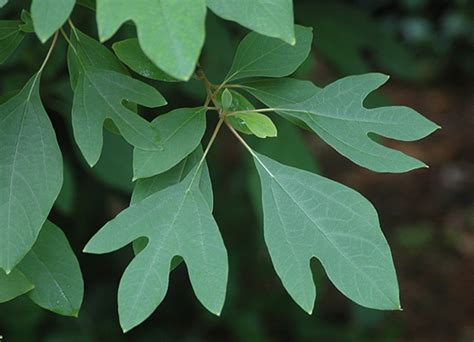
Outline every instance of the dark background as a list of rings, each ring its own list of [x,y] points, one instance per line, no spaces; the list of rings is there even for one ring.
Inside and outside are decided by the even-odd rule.
[[[286,293],[273,269],[264,244],[258,200],[258,182],[245,152],[229,133],[223,130],[209,158],[215,196],[215,216],[229,251],[230,269],[227,299],[221,318],[211,315],[199,304],[192,291],[184,265],[172,272],[168,296],[152,317],[128,334],[123,336],[118,323],[116,293],[121,274],[132,257],[131,247],[103,256],[81,254],[82,247],[100,227],[128,205],[131,188],[131,148],[119,137],[107,132],[104,152],[100,163],[92,170],[87,167],[74,145],[69,122],[72,98],[65,61],[66,43],[61,39],[45,72],[42,83],[42,99],[56,129],[66,163],[65,185],[51,216],[69,238],[81,264],[86,286],[85,298],[79,319],[62,317],[40,309],[25,297],[0,306],[0,333],[5,341],[146,341],[166,340],[202,341],[474,341],[474,152],[474,1],[384,0],[333,1],[295,0],[296,22],[314,27],[313,54],[297,73],[297,77],[310,79],[321,86],[346,75],[377,71],[392,75],[390,82],[367,101],[367,106],[397,104],[411,106],[444,128],[420,142],[406,143],[385,140],[386,144],[406,152],[426,162],[431,167],[404,174],[378,174],[356,166],[326,145],[315,135],[297,130],[277,119],[279,140],[249,141],[255,149],[288,164],[314,171],[354,188],[366,196],[377,208],[383,229],[391,246],[400,284],[403,312],[383,312],[365,309],[352,303],[332,286],[317,261],[313,266],[318,292],[315,312],[311,317],[303,312]],[[225,75],[239,40],[247,31],[239,26],[219,19],[209,12],[207,42],[200,62],[215,83]],[[34,35],[29,35],[14,55],[0,69],[0,95],[19,89],[38,68],[46,51]],[[158,113],[180,106],[202,105],[204,90],[199,83],[167,84],[155,82],[156,86],[172,104]],[[95,37],[94,12],[77,6],[73,15],[74,24]],[[13,0],[0,12],[0,19],[17,19],[22,8],[29,8],[29,1]],[[128,24],[113,40],[133,35],[134,27]],[[210,112],[208,126],[214,126],[216,119]],[[148,119],[156,116],[157,112],[147,112]]]

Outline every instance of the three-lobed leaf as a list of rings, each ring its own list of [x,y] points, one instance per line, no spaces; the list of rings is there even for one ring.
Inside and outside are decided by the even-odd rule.
[[[134,149],[134,156],[133,160],[134,170],[134,179],[150,177],[165,172],[177,164],[197,148],[205,132],[206,124],[206,109],[203,107],[196,108],[180,108],[159,116],[152,122],[152,126],[156,129],[161,139],[158,150],[152,151],[148,151],[137,148]]]
[[[62,166],[62,158],[54,130],[48,116],[43,107],[39,93],[40,74],[35,74],[19,93],[0,106],[0,223],[0,267],[9,272],[16,266],[32,247],[60,191],[63,177]]]
[[[368,109],[363,106],[363,102],[368,95],[387,81],[388,77],[382,74],[372,73],[343,78],[321,89],[308,82],[288,79],[274,80],[253,81],[246,83],[244,89],[253,95],[268,106],[285,116],[302,122],[340,153],[359,165],[378,172],[403,172],[425,166],[425,164],[401,152],[386,147],[373,140],[368,134],[374,134],[393,139],[405,141],[412,141],[420,139],[435,131],[439,127],[409,107],[396,106]]]
[[[318,258],[326,271],[329,278],[340,291],[355,302],[366,307],[386,310],[400,309],[398,284],[390,250],[380,228],[376,211],[370,203],[356,191],[317,175],[281,164],[255,152],[254,158],[261,181],[264,218],[265,239],[276,271],[291,297],[308,313],[312,313],[316,292],[310,266],[310,260],[314,257]]]
[[[75,139],[85,158],[91,166],[95,165],[100,157],[103,143],[103,137],[102,132],[105,119],[111,119],[122,136],[132,145],[145,150],[153,150],[158,148],[159,134],[151,127],[150,123],[125,106],[122,102],[126,101],[140,104],[150,107],[156,107],[165,105],[166,101],[156,89],[142,82],[111,69],[117,63],[112,61],[103,64],[111,64],[111,68],[97,67],[91,56],[98,54],[114,55],[104,47],[99,47],[99,43],[76,30],[71,36],[72,45],[70,55],[70,70],[77,74],[77,79],[73,77],[74,93],[72,120]]]
[[[197,171],[195,167],[182,182],[158,192],[129,207],[106,225],[89,241],[84,251],[97,254],[106,253],[119,249],[139,238],[146,237],[149,241],[145,248],[134,258],[125,271],[120,283],[118,297],[120,322],[124,331],[128,331],[142,322],[153,312],[162,301],[167,291],[169,278],[170,266],[173,258],[179,256],[183,258],[187,266],[192,286],[197,297],[208,310],[219,315],[224,304],[228,272],[227,253],[221,236],[208,204],[200,190]]]
[[[296,44],[292,46],[278,39],[264,36],[254,32],[250,33],[241,41],[236,52],[233,63],[226,77],[226,81],[233,81],[244,78],[255,77],[283,77],[292,74],[306,59],[310,52],[313,35],[311,28],[295,25]]]
[[[295,37],[294,27],[293,8],[292,0],[274,0],[270,1],[266,0],[207,0],[207,5],[214,13],[223,18],[229,20],[234,21],[250,29],[263,35],[281,39],[287,43],[293,45],[299,37]]]
[[[130,204],[133,205],[154,194],[169,187],[177,184],[181,182],[201,160],[203,155],[202,147],[200,146],[178,164],[169,170],[165,172],[152,177],[137,180],[133,191]],[[209,206],[211,213],[213,208],[213,194],[212,185],[207,165],[204,161],[203,170],[200,175],[199,184],[199,188]],[[147,238],[141,238],[133,241],[133,247],[135,254],[137,254],[144,249],[147,243]],[[172,270],[183,260],[179,257],[177,257],[172,260]]]
[[[137,28],[137,36],[144,53],[161,69],[171,76],[181,80],[188,80],[194,71],[200,53],[204,42],[205,32],[206,0],[182,0],[178,1],[160,0],[136,0],[132,3],[119,0],[97,0],[97,20],[100,37],[102,41],[109,39],[125,21],[133,20]]]
[[[66,21],[70,15],[75,4],[75,0],[33,0],[31,6],[31,14],[35,31],[37,35],[43,43],[47,41]]]

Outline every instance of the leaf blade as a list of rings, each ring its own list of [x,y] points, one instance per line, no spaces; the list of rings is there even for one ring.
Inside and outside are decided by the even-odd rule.
[[[255,0],[207,0],[207,6],[216,14],[224,19],[234,21],[245,27],[264,35],[281,39],[288,43],[293,45],[295,41],[293,10],[293,5],[292,0],[277,0],[273,1]]]
[[[33,0],[31,6],[31,13],[35,31],[40,40],[44,43],[64,24],[70,15],[75,4],[75,0]]]
[[[289,45],[276,38],[270,38],[254,33],[248,34],[240,43],[234,58],[233,64],[226,77],[226,81],[233,81],[244,78],[255,77],[283,77],[292,74],[306,59],[310,52],[312,40],[312,28],[295,25],[296,43],[294,46]]]
[[[39,91],[39,82],[40,74],[36,74],[28,82],[20,92],[5,103],[0,106],[0,171],[0,221],[6,223],[0,227],[0,267],[8,272],[14,268],[32,247],[60,191],[63,179],[62,158],[54,130],[41,102]],[[12,131],[19,133],[11,135]]]
[[[205,0],[183,0],[179,2],[173,2],[161,0],[136,0],[132,6],[125,2],[114,0],[100,0],[97,4],[97,19],[100,37],[102,41],[109,39],[125,21],[131,20],[135,22],[139,42],[145,54],[160,68],[169,75],[181,80],[187,80],[191,77],[204,42],[205,30],[205,19],[206,9]],[[161,47],[167,46],[168,50]]]
[[[262,183],[262,191],[265,225],[265,240],[272,258],[273,264],[285,287],[295,301],[310,314],[313,308],[316,294],[309,264],[311,258],[316,257],[320,260],[328,276],[336,287],[349,298],[359,304],[367,307],[385,310],[400,309],[398,284],[390,250],[380,228],[376,211],[366,199],[352,189],[314,174],[286,166],[261,155],[255,154],[254,158]]]

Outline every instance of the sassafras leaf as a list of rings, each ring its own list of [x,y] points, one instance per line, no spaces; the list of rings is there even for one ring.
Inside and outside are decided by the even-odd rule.
[[[255,77],[283,77],[292,74],[306,59],[310,52],[312,40],[312,29],[297,25],[295,26],[296,38],[296,44],[292,46],[276,38],[270,38],[253,32],[247,35],[240,43],[234,58],[231,68],[226,77],[226,81],[232,81],[244,78]]]
[[[219,315],[224,303],[228,272],[227,252],[218,228],[199,186],[199,173],[195,167],[182,182],[158,192],[131,206],[107,224],[89,241],[84,250],[85,252],[99,254],[111,252],[127,245],[139,238],[146,237],[149,241],[144,250],[139,253],[128,266],[120,282],[118,298],[120,323],[124,331],[130,330],[145,320],[157,307],[162,301],[167,291],[171,261],[177,255],[184,259],[195,294],[204,306],[213,313]]]
[[[0,106],[0,223],[0,265],[7,273],[13,269],[32,247],[60,191],[63,179],[62,158],[54,130],[42,104],[39,93],[40,74],[35,74],[19,93]]]
[[[425,164],[401,152],[388,148],[373,140],[368,134],[372,133],[392,139],[407,141],[413,141],[423,138],[440,127],[408,107],[397,106],[368,109],[363,106],[363,102],[368,95],[387,81],[388,77],[381,74],[373,73],[363,75],[346,77],[331,84],[321,89],[308,82],[288,79],[256,81],[246,83],[244,88],[268,106],[275,109],[279,113],[302,122],[340,153],[359,165],[378,172],[403,172],[426,166]]]
[[[150,177],[159,174],[168,170],[177,164],[197,148],[205,132],[206,124],[206,109],[201,106],[196,108],[181,108],[157,117],[152,123],[159,135],[161,139],[158,150],[152,151],[147,151],[137,148],[134,151],[134,158],[133,162],[135,179]]]
[[[78,261],[72,250],[66,237],[62,231],[55,225],[49,221],[46,221],[35,244],[31,250],[25,257],[17,267],[33,285],[34,283],[34,289],[28,293],[28,296],[38,305],[46,309],[59,314],[67,316],[77,316],[82,302],[84,289],[82,275]]]
[[[0,303],[3,303],[9,301],[30,291],[34,288],[34,285],[26,278],[24,274],[19,271],[15,269],[8,275],[2,270],[0,270]]]
[[[355,191],[318,175],[283,165],[264,156],[255,153],[254,158],[261,181],[264,218],[265,239],[276,271],[290,295],[305,311],[312,314],[316,293],[309,260],[314,257],[319,259],[329,278],[340,291],[358,304],[371,308],[386,310],[400,309],[398,284],[390,250],[379,225],[377,213],[369,201]]]
[[[66,21],[71,13],[75,4],[75,0],[33,0],[31,6],[31,14],[35,31],[37,35],[43,43],[47,41]]]
[[[145,54],[160,68],[168,74],[178,79],[185,80],[189,79],[193,73],[204,42],[205,28],[206,4],[205,0],[182,0],[178,1],[160,0],[136,0],[132,3],[120,0],[97,0],[97,19],[100,37],[103,42],[113,36],[120,26],[130,19],[136,24],[139,43]]]
[[[223,18],[229,20],[234,21],[246,27],[263,35],[281,39],[288,43],[293,45],[298,38],[295,38],[293,12],[293,0],[207,0],[207,5],[214,13]]]

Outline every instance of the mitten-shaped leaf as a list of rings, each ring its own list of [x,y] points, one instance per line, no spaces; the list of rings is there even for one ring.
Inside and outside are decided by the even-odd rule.
[[[355,302],[366,307],[386,310],[400,309],[398,285],[390,250],[380,228],[376,211],[370,203],[356,191],[317,175],[281,164],[262,155],[254,154],[254,158],[261,181],[264,218],[265,239],[276,271],[290,295],[307,313],[312,313],[316,292],[310,266],[310,260],[314,257],[318,258],[326,271],[329,278],[340,291]]]
[[[82,275],[78,261],[64,233],[55,225],[49,221],[46,221],[35,244],[31,250],[25,257],[18,266],[18,270],[22,272],[29,281],[34,285],[34,289],[27,294],[37,305],[53,312],[63,315],[77,317],[82,302],[84,290]]]
[[[219,315],[224,304],[228,271],[227,253],[216,223],[212,216],[209,206],[200,190],[198,180],[200,176],[194,168],[182,182],[156,193],[128,208],[107,224],[92,238],[85,248],[86,253],[106,253],[119,249],[141,237],[146,237],[149,241],[144,250],[137,255],[127,268],[120,282],[118,298],[120,319],[122,328],[127,331],[138,325],[150,315],[162,301],[167,291],[171,260],[176,256],[181,256],[186,263],[194,292],[203,305],[211,312]]]
[[[403,172],[425,166],[425,164],[401,152],[388,148],[373,140],[369,135],[371,133],[393,139],[405,141],[413,141],[423,138],[440,127],[410,108],[397,106],[368,109],[363,106],[363,102],[368,95],[387,81],[388,77],[381,74],[372,73],[363,75],[346,77],[320,89],[308,82],[288,79],[258,81],[245,83],[245,89],[268,106],[287,117],[302,121],[325,141],[343,155],[360,165],[378,172]]]
[[[18,94],[0,106],[0,223],[0,265],[8,274],[32,247],[60,191],[63,177],[62,168],[62,158],[54,130],[41,102],[39,91],[39,84],[40,74],[35,74]]]
[[[166,114],[158,116],[152,123],[152,125],[158,133],[161,140],[159,145],[160,149],[153,151],[146,151],[135,147],[133,164],[134,166],[134,179],[150,177],[165,172],[177,164],[197,148],[205,132],[206,124],[205,116],[206,114],[206,109],[202,107],[197,108],[182,108],[174,110]]]
[[[150,107],[158,107],[166,104],[165,100],[155,88],[109,68],[96,67],[90,56],[107,53],[98,51],[98,43],[77,32],[70,37],[73,45],[73,52],[69,54],[70,60],[70,69],[77,71],[78,75],[75,86],[72,117],[72,121],[75,139],[88,163],[93,167],[100,157],[103,143],[103,137],[102,133],[104,121],[108,118],[112,120],[124,138],[132,145],[147,150],[153,150],[159,148],[159,137],[156,131],[151,127],[150,123],[125,106],[124,101],[136,103]]]
[[[102,41],[109,39],[123,23],[129,20],[133,21],[137,28],[138,39],[145,54],[160,68],[168,74],[178,79],[185,80],[189,79],[193,72],[203,44],[205,35],[205,26],[206,4],[205,0],[182,0],[178,1],[160,0],[136,0],[132,2],[117,0],[97,0],[97,19],[100,37]]]
[[[244,78],[255,77],[283,77],[292,74],[306,59],[310,53],[312,40],[313,36],[311,28],[295,25],[296,40],[296,44],[293,46],[274,38],[270,38],[253,32],[247,35],[240,43],[236,53],[230,70],[226,78],[226,82]]]
[[[35,31],[37,35],[43,43],[47,41],[66,21],[70,15],[75,4],[75,0],[33,0],[31,6],[31,13]]]
[[[229,20],[234,21],[246,27],[263,35],[281,39],[293,46],[299,37],[295,38],[293,12],[293,5],[292,0],[274,0],[270,1],[266,0],[207,0],[207,5],[214,13],[223,18]]]

